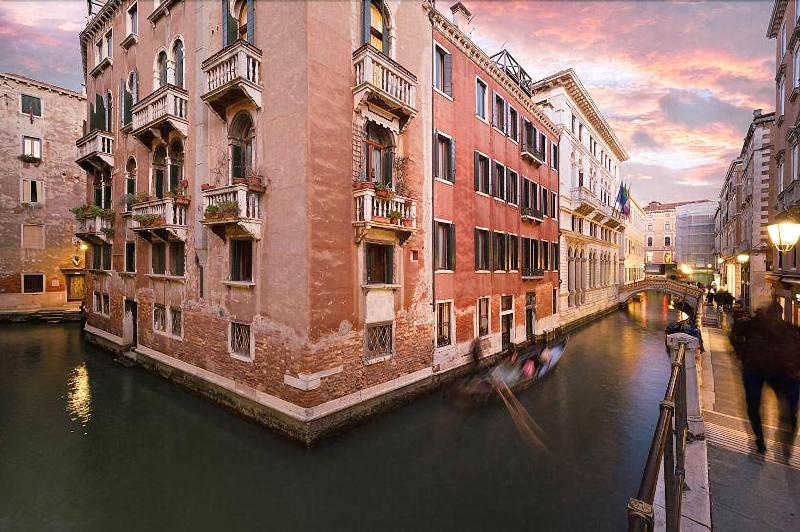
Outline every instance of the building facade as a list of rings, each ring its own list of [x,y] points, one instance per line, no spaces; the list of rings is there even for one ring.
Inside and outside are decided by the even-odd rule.
[[[719,206],[718,251],[718,273],[721,285],[742,301],[744,307],[751,311],[764,306],[771,300],[769,286],[766,281],[766,276],[772,265],[772,251],[766,228],[769,214],[769,185],[774,113],[764,113],[760,110],[754,110],[754,117],[744,141],[740,156],[732,162],[720,192]]]
[[[452,19],[429,7],[434,42],[433,135],[434,284],[436,332],[435,366],[446,367],[471,361],[476,344],[485,356],[530,341],[558,327],[558,131],[535,103],[530,78],[506,50],[490,58],[469,39],[467,26],[470,14],[459,2],[452,8]]]
[[[675,254],[676,260],[679,266],[678,270],[688,281],[709,284],[713,282],[715,269],[714,265],[715,215],[718,205],[716,201],[706,200],[685,203],[676,207]]]
[[[647,224],[645,212],[634,198],[630,198],[630,214],[626,222],[623,236],[622,255],[624,257],[623,284],[632,283],[644,279],[645,275],[646,252],[645,243],[645,236]]]
[[[432,245],[430,198],[431,129],[421,117],[430,116],[431,55],[430,21],[419,4],[395,1],[285,3],[252,1],[110,0],[91,18],[81,36],[89,99],[78,161],[90,177],[83,204],[78,206],[78,235],[88,243],[88,332],[94,340],[116,350],[132,349],[136,360],[236,409],[309,442],[344,417],[357,418],[359,405],[430,381],[433,374]]]
[[[536,99],[556,126],[560,134],[559,149],[559,187],[561,272],[560,324],[564,326],[581,321],[618,305],[618,287],[624,280],[623,236],[625,228],[625,220],[615,204],[621,181],[618,165],[628,159],[627,153],[574,71],[569,69],[555,74],[535,83]]]
[[[3,213],[0,219],[0,236],[4,243],[0,257],[0,312],[21,313],[76,308],[83,297],[83,261],[80,241],[74,238],[75,222],[69,210],[85,194],[86,176],[75,163],[75,139],[80,130],[85,106],[85,97],[72,91],[12,74],[0,74],[0,97],[3,103],[0,113],[0,141],[7,150],[1,162],[3,179],[0,183]]]
[[[800,219],[800,137],[798,127],[800,123],[800,99],[796,98],[800,90],[800,44],[798,40],[800,8],[799,0],[775,0],[767,31],[767,37],[776,40],[776,105],[772,151],[773,170],[770,181],[769,220],[774,220],[776,216],[787,213],[794,215],[795,219]],[[782,306],[784,320],[800,326],[800,272],[797,245],[791,252],[783,253],[771,246],[772,260],[772,271],[765,276],[771,288],[771,298]]]
[[[669,203],[663,204],[657,201],[653,201],[643,208],[646,215],[646,228],[645,237],[646,259],[645,269],[647,275],[665,276],[676,275],[675,247],[676,203]]]

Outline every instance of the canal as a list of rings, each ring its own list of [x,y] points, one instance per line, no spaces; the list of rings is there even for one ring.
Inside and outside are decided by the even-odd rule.
[[[306,450],[138,368],[127,369],[81,339],[78,325],[0,324],[0,531],[60,530],[326,530],[623,530],[627,500],[636,490],[670,367],[664,348],[664,326],[675,313],[668,308],[666,296],[650,292],[646,298],[574,332],[558,370],[519,397],[545,435],[543,446],[533,446],[521,437],[501,401],[473,410],[455,409],[437,392]]]

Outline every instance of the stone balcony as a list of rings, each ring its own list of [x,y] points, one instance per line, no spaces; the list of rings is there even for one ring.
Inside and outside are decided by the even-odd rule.
[[[165,85],[139,101],[132,108],[132,125],[131,134],[144,144],[148,149],[152,149],[153,139],[160,138],[166,142],[171,131],[177,131],[182,137],[186,137],[188,130],[188,94],[186,90],[172,85]]]
[[[538,223],[543,223],[543,212],[541,208],[527,207],[521,207],[520,212],[522,221],[528,221]]]
[[[79,158],[75,161],[80,167],[89,172],[97,170],[102,171],[113,166],[114,159],[113,155],[114,143],[114,138],[112,133],[96,129],[80,138],[76,143],[79,153]]]
[[[794,207],[796,210],[800,205],[800,179],[794,179],[779,193],[777,197],[776,212],[780,212],[788,208],[790,209]]]
[[[225,121],[228,107],[243,102],[249,102],[257,108],[261,108],[262,91],[260,70],[262,61],[262,51],[244,40],[238,40],[207,59],[200,65],[206,77],[206,83],[202,99]]]
[[[417,114],[416,102],[417,80],[416,76],[372,46],[367,44],[356,50],[353,54],[353,60],[355,79],[355,84],[353,90],[356,106],[360,103],[365,101],[393,114],[399,118],[401,130],[408,120]]]
[[[132,216],[129,223],[129,228],[139,236],[151,242],[156,241],[180,240],[186,241],[190,200],[189,196],[178,196],[176,197],[158,198],[139,203],[133,204],[131,212]]]
[[[527,144],[523,144],[521,150],[521,157],[531,162],[536,166],[540,166],[544,164],[545,157],[544,150],[540,149],[533,145]]]
[[[104,244],[111,243],[113,239],[113,223],[111,219],[99,215],[76,220],[76,229],[75,236],[82,240],[92,244]]]
[[[403,242],[416,231],[416,200],[400,196],[388,191],[386,195],[370,187],[366,188],[358,188],[353,191],[354,203],[354,225],[358,230],[357,241],[361,240],[372,229],[391,231],[396,232]]]
[[[573,204],[573,211],[581,215],[586,216],[600,209],[601,209],[601,204],[593,192],[589,189],[583,186],[572,188],[571,193],[571,197]]]
[[[221,237],[232,236],[247,236],[257,240],[261,238],[262,215],[260,203],[264,190],[263,186],[259,187],[253,187],[246,184],[235,184],[210,188],[202,191],[203,201],[203,216],[201,223],[207,226]]]
[[[537,268],[526,267],[522,267],[521,271],[521,275],[522,279],[526,280],[531,279],[542,279],[544,276],[544,270]]]

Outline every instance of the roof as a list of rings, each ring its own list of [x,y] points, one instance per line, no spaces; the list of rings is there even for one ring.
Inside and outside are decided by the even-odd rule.
[[[777,37],[779,31],[783,20],[787,5],[787,0],[775,0],[766,35],[767,38],[773,38]]]
[[[63,95],[81,99],[85,99],[85,96],[75,91],[51,84],[13,73],[0,73],[0,79],[10,79],[23,84],[37,87],[41,89],[56,92]]]
[[[647,213],[654,212],[660,212],[674,210],[678,207],[691,204],[710,202],[716,203],[716,200],[700,199],[702,200],[694,200],[678,202],[663,203],[656,201],[652,201],[642,209]]]
[[[600,136],[613,152],[620,162],[628,160],[629,156],[609,124],[605,119],[588,91],[572,68],[568,68],[555,73],[533,84],[534,91],[540,91],[561,86],[577,105],[579,109],[587,118]]]

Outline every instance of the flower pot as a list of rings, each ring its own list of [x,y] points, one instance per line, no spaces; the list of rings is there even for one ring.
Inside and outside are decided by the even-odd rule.
[[[201,184],[201,190],[204,191],[210,190],[214,188],[214,185],[209,183],[205,183]]]
[[[389,196],[389,191],[384,189],[380,189],[382,190],[376,190],[376,196],[379,197],[384,198],[388,198]]]
[[[175,196],[173,201],[177,204],[184,205],[188,205],[190,202],[190,197],[188,196]]]
[[[215,213],[207,213],[204,215],[204,219],[209,220],[216,220],[220,218],[220,214],[217,212],[213,212]]]
[[[403,220],[402,218],[402,225],[405,227],[412,227],[412,219],[408,218],[404,218]]]
[[[372,221],[378,223],[389,223],[389,219],[385,217],[379,216],[373,216]]]
[[[234,185],[245,184],[245,185],[248,184],[248,180],[247,178],[235,177],[237,178],[233,178],[233,183]]]
[[[374,183],[373,183],[369,181],[354,181],[353,184],[353,188],[356,190],[374,189]]]
[[[180,181],[180,184],[183,189],[188,189],[189,184],[188,180],[185,179]]]

